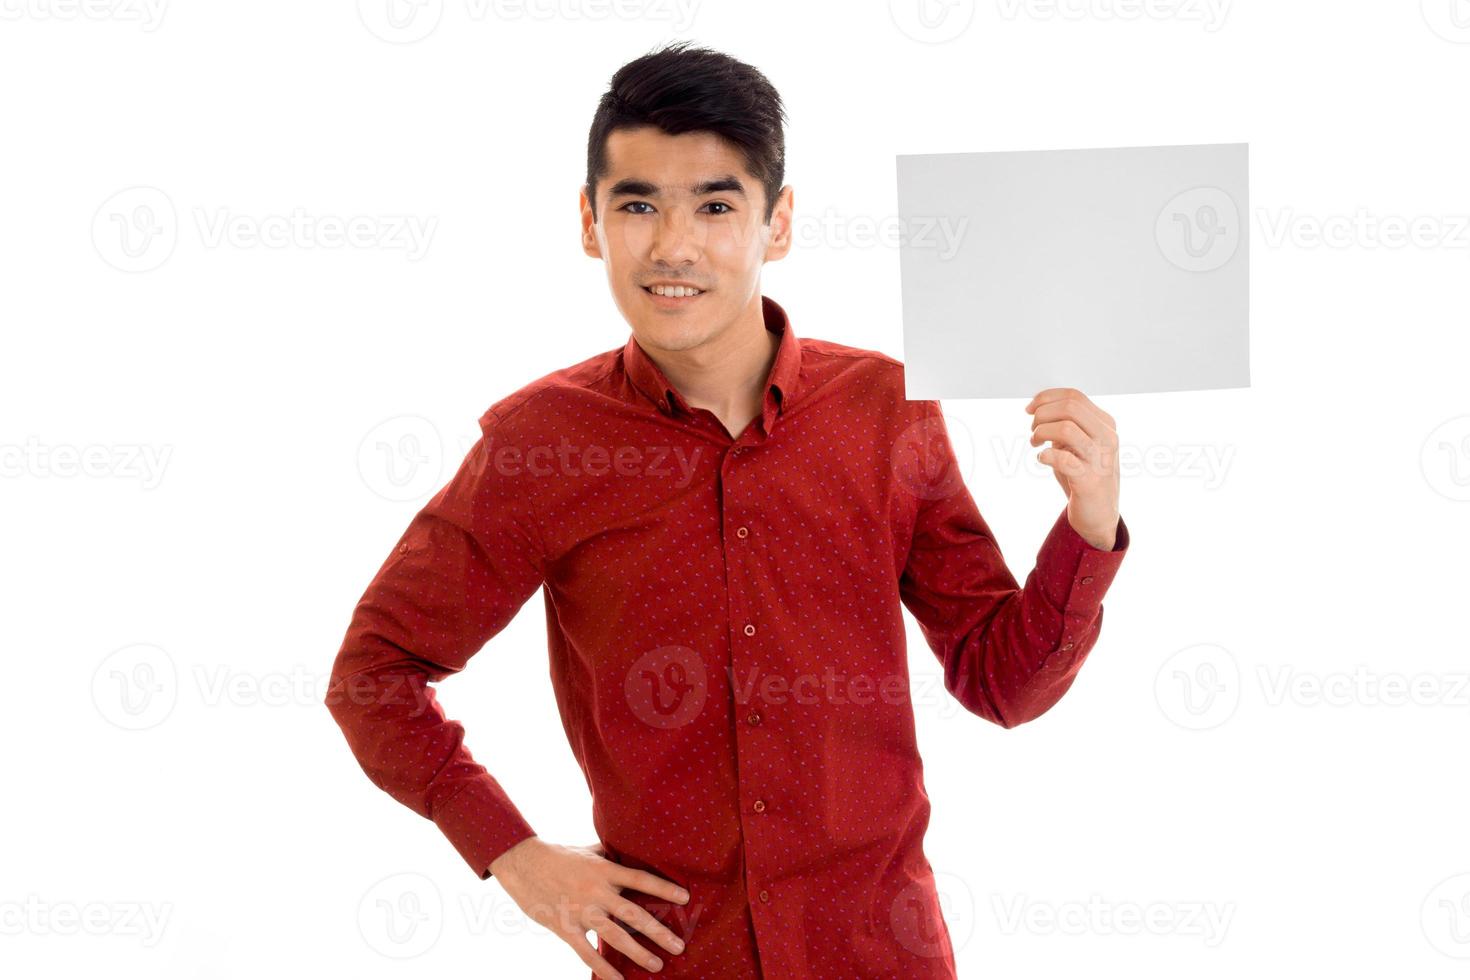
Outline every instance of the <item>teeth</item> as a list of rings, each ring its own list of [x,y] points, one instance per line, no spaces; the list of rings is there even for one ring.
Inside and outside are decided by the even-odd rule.
[[[700,294],[702,291],[690,287],[676,286],[667,286],[658,285],[650,287],[650,290],[659,295],[675,297],[691,296]]]

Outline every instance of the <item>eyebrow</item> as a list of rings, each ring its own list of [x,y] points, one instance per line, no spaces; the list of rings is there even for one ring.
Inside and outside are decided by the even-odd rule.
[[[690,185],[688,190],[696,196],[719,192],[730,192],[746,197],[744,184],[735,175],[724,175]],[[662,188],[647,181],[634,178],[624,178],[613,184],[610,190],[610,197],[629,196],[652,197],[661,196]]]

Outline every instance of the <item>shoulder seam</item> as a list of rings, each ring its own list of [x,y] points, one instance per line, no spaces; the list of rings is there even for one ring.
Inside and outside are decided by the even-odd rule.
[[[808,353],[830,357],[839,357],[851,359],[868,359],[877,360],[895,366],[903,366],[901,361],[880,351],[864,349],[853,349],[848,351],[832,350],[803,349],[803,355]]]
[[[515,414],[540,395],[554,389],[558,386],[551,384],[546,384],[530,393],[509,411],[503,415],[496,411],[493,404],[488,409],[488,414],[492,415],[498,423],[504,424]],[[584,384],[572,385],[567,386],[584,390],[602,381],[611,375],[615,369],[617,363],[615,358],[613,363],[604,374],[592,379]]]

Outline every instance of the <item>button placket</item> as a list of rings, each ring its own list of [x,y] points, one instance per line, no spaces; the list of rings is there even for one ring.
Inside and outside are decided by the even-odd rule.
[[[745,600],[745,556],[751,529],[747,522],[734,528],[734,534],[728,538],[725,552],[727,601],[732,628],[740,631],[731,644],[731,668],[743,676],[744,670],[755,670],[762,661],[753,639],[758,633],[755,611],[747,607]],[[736,779],[739,798],[751,801],[742,813],[750,818],[767,812],[768,801],[759,798],[751,799],[749,793],[755,790],[750,772],[762,754],[753,729],[764,721],[762,713],[751,705],[745,715],[746,726],[736,727],[737,759]],[[745,445],[731,446],[722,469],[722,521],[728,529],[739,514],[748,522],[747,506],[740,493],[745,483],[743,464],[750,458]],[[742,842],[746,852],[747,866],[757,880],[764,872],[765,863],[759,841],[742,819]],[[761,903],[770,902],[770,891],[763,889],[756,895]]]

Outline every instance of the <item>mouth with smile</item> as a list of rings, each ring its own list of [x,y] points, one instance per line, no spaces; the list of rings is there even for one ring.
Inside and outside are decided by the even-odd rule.
[[[677,309],[689,306],[705,295],[706,291],[687,283],[659,282],[641,287],[643,292],[648,295],[656,307],[667,309]]]

